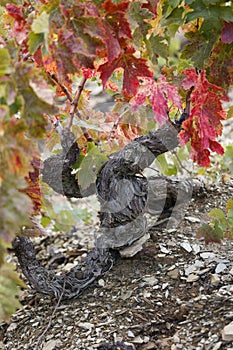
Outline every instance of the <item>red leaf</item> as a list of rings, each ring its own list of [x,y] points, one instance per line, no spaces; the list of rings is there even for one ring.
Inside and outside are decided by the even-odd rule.
[[[123,89],[130,95],[135,95],[137,91],[139,84],[138,76],[139,77],[153,77],[152,73],[148,68],[146,64],[146,60],[137,58],[135,56],[131,55],[125,55],[127,56],[123,56],[123,64],[124,72]]]
[[[42,193],[40,187],[39,177],[40,173],[40,163],[39,159],[34,157],[31,164],[34,170],[27,175],[26,180],[28,183],[28,187],[25,189],[19,191],[26,193],[31,199],[33,203],[33,214],[35,215],[39,213],[42,206]]]
[[[210,140],[210,147],[211,151],[216,152],[218,154],[223,155],[224,153],[224,149],[218,142]]]
[[[194,159],[195,162],[196,160],[199,166],[208,167],[210,166],[210,154],[209,150],[205,149],[204,150],[200,150],[199,152],[195,154]]]
[[[229,44],[233,42],[233,22],[225,22],[224,20],[224,25],[222,29],[221,37],[221,41],[225,43]]]
[[[182,87],[186,90],[190,89],[191,87],[195,86],[198,78],[198,76],[195,70],[196,69],[187,69],[182,73],[188,77],[184,79],[182,83]]]
[[[13,4],[8,3],[7,5],[6,3],[6,8],[8,12],[8,14],[12,17],[17,21],[20,22],[20,21],[24,21],[24,18],[22,12],[22,8],[20,8]]]
[[[25,28],[25,24],[26,22],[23,16],[22,9],[12,4],[9,4],[9,2],[6,6],[8,13],[11,17],[15,19],[14,27],[11,33],[12,37],[16,37],[17,42],[21,45],[23,42],[27,37],[28,29]]]
[[[180,145],[183,146],[188,142],[191,137],[192,133],[192,121],[190,118],[186,120],[182,123],[182,129],[180,133],[179,134]]]
[[[202,71],[198,76],[193,68],[182,72],[188,77],[183,80],[183,87],[187,88],[194,87],[190,97],[193,106],[192,106],[189,119],[185,121],[182,125],[183,130],[180,133],[180,144],[183,145],[191,139],[191,158],[201,166],[210,166],[210,150],[222,155],[224,151],[220,144],[216,141],[217,137],[222,134],[222,127],[221,120],[226,119],[226,113],[223,109],[222,104],[224,90],[216,85],[209,83],[206,77],[205,71]]]
[[[38,48],[36,52],[35,52],[33,56],[36,63],[38,67],[43,67],[44,63],[43,65],[43,60],[41,48],[42,47]]]
[[[81,69],[84,77],[87,79],[94,77],[96,75],[96,71],[97,70],[93,69],[82,67]]]
[[[105,0],[104,4],[103,2],[103,7],[104,7],[106,11],[110,13],[118,11],[120,12],[124,12],[128,9],[129,3],[129,1],[121,2],[117,4],[112,3],[112,1],[110,0]]]
[[[180,96],[179,96],[177,87],[167,82],[165,77],[163,76],[161,76],[158,81],[158,84],[163,93],[167,96],[168,100],[172,102],[175,106],[176,105],[181,111],[182,107]]]
[[[131,29],[128,21],[126,17],[126,12],[129,6],[129,2],[122,2],[118,4],[113,4],[111,0],[106,0],[103,5],[106,12],[104,18],[103,27],[105,31],[105,42],[107,47],[107,51],[108,61],[110,62],[117,58],[121,54],[122,47],[127,46],[125,42],[126,39],[132,39]]]
[[[169,111],[167,101],[164,94],[163,93],[162,89],[160,89],[158,85],[154,87],[152,98],[152,105],[154,113],[154,116],[155,120],[160,124],[158,125],[163,125],[168,119],[168,113]]]
[[[136,95],[131,99],[130,103],[132,107],[133,113],[138,107],[144,103],[147,97],[151,100],[155,120],[160,124],[158,125],[163,125],[168,119],[168,115],[169,109],[168,104],[168,100],[174,104],[180,109],[182,109],[181,100],[178,91],[177,87],[167,82],[165,77],[161,76],[157,82],[150,78],[148,79],[144,79],[144,84],[141,85]]]
[[[107,54],[108,62],[111,62],[120,55],[121,51],[121,47],[119,42],[111,28],[111,27],[105,24],[104,28],[105,32],[105,43],[107,47]]]
[[[157,16],[157,6],[159,2],[159,0],[147,0],[147,3],[144,3],[142,6],[142,8],[146,8],[156,16]]]
[[[144,59],[137,58],[133,55],[134,49],[128,47],[127,52],[122,52],[121,55],[112,62],[108,62],[100,66],[98,70],[101,74],[101,79],[104,87],[107,81],[110,77],[114,70],[121,67],[124,69],[123,86],[123,90],[129,95],[135,95],[137,91],[139,84],[138,77],[151,77],[154,75],[149,70],[146,64],[146,60]]]
[[[132,36],[130,26],[128,21],[126,17],[126,11],[129,5],[129,3],[123,2],[117,5],[113,5],[112,9],[110,11],[109,7],[105,8],[107,11],[106,18],[111,27],[119,39],[120,38],[127,38],[132,39]],[[108,3],[111,3],[111,1],[107,0]],[[125,6],[120,6],[123,5]]]

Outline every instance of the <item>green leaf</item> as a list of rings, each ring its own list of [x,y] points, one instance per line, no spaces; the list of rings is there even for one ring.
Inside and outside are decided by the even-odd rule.
[[[0,322],[2,321],[9,322],[11,314],[15,312],[17,308],[21,306],[19,302],[16,298],[18,296],[19,292],[18,286],[25,287],[25,285],[19,278],[18,274],[14,271],[15,267],[13,264],[4,263],[0,268]]]
[[[48,14],[44,11],[34,19],[31,27],[34,33],[38,34],[41,33],[48,34],[49,32],[49,14]]]
[[[228,114],[228,118],[232,118],[233,116],[233,106],[230,106],[227,113]]]
[[[213,219],[214,225],[215,230],[217,231],[218,229],[222,231],[226,230],[227,226],[226,215],[221,209],[215,208],[210,211],[208,215],[209,217],[209,218]]]
[[[216,37],[213,35],[211,39],[211,40],[206,39],[201,33],[197,32],[195,33],[187,33],[185,36],[191,43],[184,46],[184,48],[181,54],[181,58],[184,59],[191,59],[196,67],[199,69],[203,68],[205,62],[209,57],[215,41]]]
[[[228,224],[231,231],[233,231],[233,208],[232,208],[228,210],[227,214]]]
[[[1,267],[5,260],[3,259],[5,259],[6,249],[8,245],[7,245],[5,241],[0,238],[0,267]]]
[[[209,212],[208,217],[211,218],[220,220],[224,220],[225,218],[225,213],[220,209],[216,209],[218,208],[214,209],[213,209]]]
[[[80,169],[78,172],[78,181],[80,186],[83,190],[87,189],[90,185],[95,183],[98,174],[100,169],[104,163],[108,160],[108,158],[105,153],[101,152],[101,150],[96,146],[90,150],[87,154],[83,160],[81,164]]]
[[[51,222],[51,218],[50,218],[47,216],[43,216],[40,221],[41,224],[44,228],[48,226]]]
[[[132,27],[135,28],[133,34],[134,41],[136,45],[140,46],[143,45],[143,41],[145,40],[149,30],[151,28],[151,24],[150,24],[144,20],[152,19],[154,15],[148,10],[148,9],[140,7],[143,5],[139,2],[130,2],[129,10],[127,14],[130,19],[130,23],[133,23]]]
[[[149,39],[146,42],[147,47],[149,54],[149,56],[153,58],[155,55],[156,54],[157,54],[166,59],[167,59],[168,55],[168,46],[166,40],[158,35],[154,36],[155,35],[151,35]]]
[[[6,74],[12,73],[11,72],[11,68],[9,67],[11,59],[8,50],[4,48],[0,48],[0,77]]]
[[[80,120],[75,120],[74,125],[78,125],[77,126],[85,128],[89,130],[103,131],[103,129],[97,125],[89,123],[85,122],[87,121],[82,120],[78,119]]]
[[[226,146],[224,155],[222,161],[223,159],[223,162],[227,170],[229,170],[232,174],[233,172],[233,145],[229,145],[227,146]]]
[[[28,41],[29,50],[30,54],[34,54],[44,41],[44,35],[43,33],[39,33],[37,34],[33,32],[30,32],[28,36],[29,40]]]
[[[162,154],[158,156],[156,160],[156,164],[159,168],[159,169],[162,173],[163,174],[167,176],[176,175],[177,173],[177,168],[175,164],[174,165],[174,161],[169,163],[165,154]]]
[[[36,34],[40,34],[44,35],[45,43],[47,49],[48,51],[48,44],[49,26],[49,14],[47,14],[44,10],[42,13],[35,18],[33,22],[31,27],[34,33]]]
[[[233,209],[233,199],[231,199],[227,201],[226,206],[226,210],[228,211],[232,209]]]
[[[225,231],[227,227],[226,225],[226,221],[225,220],[225,224],[223,224],[219,221],[216,219],[214,222],[214,229],[218,237],[222,239],[224,236],[224,231]]]
[[[213,243],[221,243],[221,239],[223,238],[223,234],[221,230],[216,230],[208,224],[204,224],[198,229],[197,233],[197,237],[204,237],[205,241],[206,244]]]
[[[26,187],[26,183],[21,179],[16,176],[9,175],[6,181],[3,181],[0,191],[0,238],[9,243],[13,240],[15,236],[20,230],[23,225],[30,225],[29,216],[32,211],[32,205],[31,201],[27,195],[19,191],[20,187],[22,189]]]
[[[178,25],[182,25],[183,23],[183,17],[184,9],[180,7],[181,8],[174,8],[171,13],[167,16],[162,18],[161,23],[162,26],[168,26],[176,24]]]
[[[232,21],[233,19],[233,8],[229,6],[225,6],[209,5],[210,6],[206,5],[200,1],[195,1],[192,5],[193,11],[188,13],[186,17],[187,21],[188,22],[193,20],[194,19],[198,18],[211,19],[212,17],[212,21],[214,21],[222,19],[226,21]]]
[[[180,0],[164,0],[162,5],[163,7],[163,17],[165,17],[169,16],[174,9],[177,8],[180,3]]]

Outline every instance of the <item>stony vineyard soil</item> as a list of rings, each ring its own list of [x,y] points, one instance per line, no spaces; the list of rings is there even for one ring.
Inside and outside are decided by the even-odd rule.
[[[233,195],[233,182],[209,188],[206,196],[191,202],[177,228],[168,230],[160,227],[150,227],[151,238],[142,251],[130,259],[120,259],[111,271],[107,273],[92,287],[88,289],[75,301],[60,304],[51,320],[51,324],[40,345],[37,346],[38,340],[48,324],[57,302],[48,298],[33,294],[29,288],[21,296],[23,307],[12,316],[10,324],[0,324],[0,349],[8,350],[35,349],[51,350],[55,349],[80,350],[108,349],[147,350],[151,349],[172,350],[204,350],[233,349],[233,333],[232,325],[226,341],[226,326],[233,321],[233,241],[223,241],[222,245],[205,245],[203,240],[199,240],[194,236],[202,222],[206,222],[208,211],[212,208],[223,208],[226,200]],[[79,239],[80,235],[78,231],[71,234],[57,234],[38,240],[36,247],[39,256],[44,264],[61,271],[69,268],[90,248],[93,241],[93,227],[86,227],[85,241]]]

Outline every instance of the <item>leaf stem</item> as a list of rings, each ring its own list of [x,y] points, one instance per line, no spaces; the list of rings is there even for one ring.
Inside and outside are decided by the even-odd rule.
[[[77,112],[78,104],[82,91],[86,82],[87,78],[84,77],[81,82],[79,86],[78,87],[77,91],[76,91],[74,99],[72,99],[71,104],[72,104],[70,113],[68,119],[67,124],[67,128],[70,129],[72,125],[75,114]]]
[[[62,90],[65,94],[70,102],[72,103],[73,99],[71,94],[65,86],[60,82],[55,74],[56,73],[52,73],[48,72],[47,73],[50,79],[58,85],[59,85]]]
[[[181,172],[182,174],[184,169],[191,177],[192,173],[192,172],[185,167],[182,163],[176,152],[177,151],[171,151],[172,155],[173,154],[177,161],[180,167]]]
[[[128,108],[122,112],[114,123],[112,127],[112,129],[109,134],[108,141],[111,141],[114,137],[114,133],[116,130],[119,124],[122,120],[124,116],[127,113],[125,112],[129,112],[129,109]]]

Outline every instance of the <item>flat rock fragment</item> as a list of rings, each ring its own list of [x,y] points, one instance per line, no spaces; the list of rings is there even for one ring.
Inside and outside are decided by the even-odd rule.
[[[232,322],[225,326],[222,331],[222,339],[225,341],[233,341],[233,320]]]

